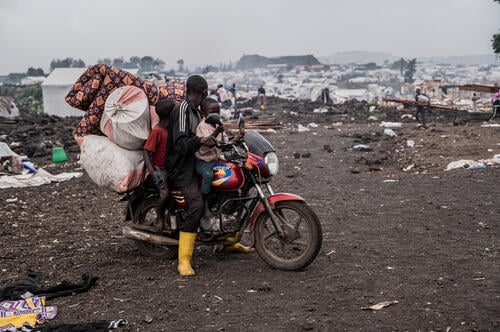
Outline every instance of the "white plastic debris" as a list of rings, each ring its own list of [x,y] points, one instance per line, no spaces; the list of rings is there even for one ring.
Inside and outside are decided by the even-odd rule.
[[[315,123],[309,123],[308,127],[313,128],[317,128],[319,125]]]
[[[457,160],[459,161],[454,161],[449,163],[447,166],[446,170],[449,170],[461,168],[468,168],[475,164],[476,163],[472,160]]]
[[[372,147],[368,145],[362,144],[358,144],[351,147],[355,150],[364,151],[371,151],[372,149]]]
[[[401,122],[388,122],[382,121],[380,125],[380,127],[391,128],[401,128],[402,124]]]
[[[328,112],[328,108],[316,108],[318,109],[314,109],[313,112],[314,113],[326,113]]]
[[[384,134],[390,136],[390,137],[394,137],[398,135],[392,130],[393,129],[387,128],[385,129],[384,130]]]
[[[369,107],[369,111],[370,113],[375,111],[376,107],[376,106],[373,105]]]
[[[413,170],[414,164],[411,164],[407,166],[408,167],[403,168],[403,171],[407,172],[411,170],[412,168]]]
[[[298,124],[298,131],[301,132],[305,132],[310,131],[310,129],[301,125],[302,124]]]
[[[414,140],[407,140],[407,146],[410,147],[414,147],[415,145],[415,144]]]

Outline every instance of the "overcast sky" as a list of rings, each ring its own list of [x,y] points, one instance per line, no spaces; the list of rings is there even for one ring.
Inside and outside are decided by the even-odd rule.
[[[111,58],[149,55],[164,60],[168,67],[177,67],[176,62],[182,58],[188,68],[206,64],[234,63],[244,54],[257,54],[270,57],[277,56],[311,54],[319,57],[332,55],[337,52],[355,50],[388,52],[398,56],[411,57],[491,54],[491,36],[500,31],[500,5],[492,0],[249,0],[86,0],[82,1],[60,0],[0,0],[0,74],[25,71],[30,67],[40,67],[48,71],[51,59],[80,58],[88,65],[95,64],[98,58]]]

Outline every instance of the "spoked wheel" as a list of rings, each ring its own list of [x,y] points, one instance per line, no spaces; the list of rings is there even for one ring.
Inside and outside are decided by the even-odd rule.
[[[275,268],[283,270],[298,270],[303,268],[310,264],[315,258],[319,252],[322,242],[322,231],[319,219],[312,209],[305,202],[297,201],[283,201],[275,204],[274,213],[278,218],[284,233],[283,237],[278,234],[270,218],[266,213],[262,213],[256,222],[255,229],[255,247],[258,254],[266,263]]]
[[[136,214],[133,218],[133,224],[151,227],[155,227],[157,223],[157,215],[156,211],[157,201],[157,196],[153,196],[145,199],[137,210]],[[178,246],[164,246],[153,244],[145,241],[135,240],[134,241],[139,251],[144,255],[153,257],[171,259],[177,258]],[[166,214],[166,220],[169,221],[170,212],[167,209]]]

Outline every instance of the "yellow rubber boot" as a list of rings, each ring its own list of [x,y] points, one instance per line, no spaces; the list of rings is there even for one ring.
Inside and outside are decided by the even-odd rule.
[[[195,242],[196,238],[196,233],[181,232],[179,234],[178,263],[178,271],[181,276],[190,276],[195,275],[195,271],[193,269],[191,265],[191,261],[194,249]]]
[[[242,245],[242,244],[238,242],[233,244],[224,245],[224,252],[227,253],[249,253],[254,252],[254,248]],[[233,237],[226,237],[227,242],[228,241],[235,241],[237,238],[238,234],[237,234]]]

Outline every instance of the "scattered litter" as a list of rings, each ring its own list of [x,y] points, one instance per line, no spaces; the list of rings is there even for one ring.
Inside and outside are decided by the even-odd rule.
[[[482,127],[500,127],[500,124],[484,124],[482,125],[480,126]]]
[[[407,172],[411,170],[415,165],[413,164],[408,165],[407,167],[403,168],[403,171]]]
[[[257,291],[253,289],[251,289],[246,291],[249,293],[256,293]]]
[[[391,128],[400,128],[402,127],[402,123],[400,122],[388,122],[382,121],[380,125],[380,127]]]
[[[302,124],[298,124],[298,132],[305,132],[310,131],[310,129],[301,125]]]
[[[6,202],[9,203],[18,201],[18,198],[14,198],[10,199],[6,199]]]
[[[328,112],[328,108],[316,108],[318,109],[314,109],[313,112],[314,113],[326,113]]]
[[[343,124],[343,122],[336,122],[331,124],[333,125],[331,126],[342,126]]]
[[[276,130],[272,128],[268,128],[267,131],[269,133],[276,133],[277,131]]]
[[[336,253],[336,251],[334,250],[332,250],[325,255],[329,256]]]
[[[484,280],[487,278],[481,277],[476,277],[472,279],[475,281],[479,281]]]
[[[388,128],[387,128],[385,129],[384,130],[384,134],[389,136],[392,137],[397,136],[397,135],[392,129]]]
[[[379,310],[385,307],[390,305],[399,303],[399,302],[395,300],[390,300],[392,301],[387,301],[381,302],[371,306],[367,307],[363,307],[360,309],[365,310]]]
[[[214,298],[215,298],[221,301],[223,300],[223,298],[219,296],[215,295],[214,294]]]
[[[61,173],[57,175],[53,175],[41,168],[40,167],[36,173],[32,173],[17,175],[7,176],[9,175],[0,176],[0,189],[9,188],[16,188],[38,186],[49,183],[54,182],[60,182],[69,180],[73,178],[81,177],[84,174],[79,172],[67,173]]]
[[[363,144],[358,144],[351,147],[355,150],[362,151],[371,151],[373,150],[371,146]]]
[[[399,181],[395,179],[394,179],[387,179],[382,182],[384,183],[394,183]]]
[[[378,119],[378,118],[372,115],[371,114],[368,118],[368,121],[377,121]]]
[[[309,122],[308,127],[313,128],[317,128],[319,125],[315,123],[310,123]]]
[[[477,163],[473,165],[472,168],[475,169],[481,169],[486,168],[486,165],[482,163]]]
[[[491,166],[495,164],[500,164],[500,155],[495,155],[493,158],[489,159],[476,161],[472,160],[461,160],[450,162],[447,166],[446,170],[448,171],[449,170],[462,168],[471,169],[483,169],[487,167],[488,165]]]
[[[410,147],[414,147],[415,145],[415,141],[413,140],[407,140],[407,146]]]
[[[376,106],[373,105],[369,107],[369,111],[370,113],[375,111],[376,110]]]

